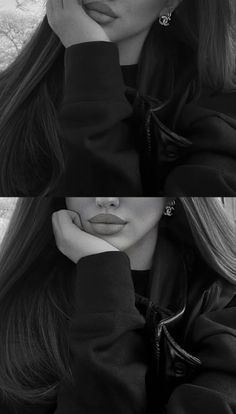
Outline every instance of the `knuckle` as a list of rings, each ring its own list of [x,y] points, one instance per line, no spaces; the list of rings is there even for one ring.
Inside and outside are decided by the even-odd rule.
[[[54,13],[52,16],[51,21],[51,25],[52,23],[53,27],[57,28],[60,24],[61,23],[61,19],[59,15],[57,14],[59,13]]]

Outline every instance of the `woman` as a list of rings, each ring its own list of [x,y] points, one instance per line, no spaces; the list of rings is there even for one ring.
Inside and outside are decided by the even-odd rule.
[[[105,195],[109,194],[134,196],[147,195],[185,195],[228,196],[236,194],[235,47],[235,0],[124,0],[106,1],[48,0],[46,17],[20,55],[0,77],[0,155],[1,181],[0,194],[5,195]]]
[[[115,197],[71,198],[62,199],[40,198],[19,200],[1,251],[0,302],[0,369],[1,413],[91,413],[140,414],[152,413],[183,414],[209,412],[217,414],[236,413],[236,363],[235,358],[236,334],[236,290],[235,229],[217,200],[212,198],[184,198],[173,201],[162,198],[119,198]]]

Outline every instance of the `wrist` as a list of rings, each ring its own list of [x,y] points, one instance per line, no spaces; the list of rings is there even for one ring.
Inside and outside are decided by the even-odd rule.
[[[73,38],[69,39],[64,42],[64,45],[66,49],[77,44],[79,44],[91,42],[98,42],[103,41],[110,42],[110,39],[106,36],[105,32],[103,37],[103,35],[99,36],[99,38],[94,36],[89,35],[82,38],[80,37],[79,39]]]
[[[107,242],[107,246],[103,246],[99,247],[96,249],[95,248],[93,253],[90,253],[92,254],[99,254],[109,252],[117,252],[120,250],[115,247],[111,245],[110,246]],[[90,254],[89,252],[88,255],[90,255]]]
[[[79,256],[75,262],[77,262],[77,264],[79,260],[84,259],[90,256],[95,256],[101,254],[112,252],[118,252],[119,250],[115,247],[105,242],[101,243],[96,243],[96,246],[90,246],[93,247],[83,252],[84,253]]]

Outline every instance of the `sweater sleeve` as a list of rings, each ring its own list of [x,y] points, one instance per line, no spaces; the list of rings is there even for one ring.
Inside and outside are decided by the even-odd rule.
[[[189,383],[183,384],[176,388],[172,394],[167,407],[166,414],[200,414],[204,413],[225,414],[236,414],[236,308],[232,307],[202,315],[196,320],[193,332],[193,340],[195,347],[194,355],[198,357],[202,362],[202,368],[198,375]]]
[[[135,296],[128,258],[124,252],[107,252],[89,256],[79,261],[77,265],[77,283],[75,295],[75,312],[71,322],[70,337],[69,342],[71,354],[71,367],[73,378],[73,384],[62,382],[58,395],[56,414],[78,413],[95,414],[99,413],[108,414],[144,414],[146,410],[146,392],[145,388],[146,366],[146,354],[142,331],[144,327],[145,321],[135,306]]]
[[[141,195],[142,193],[138,154],[135,148],[131,117],[133,110],[125,95],[125,87],[120,66],[117,46],[111,42],[97,41],[74,45],[65,50],[65,83],[63,100],[59,112],[59,121],[66,160],[65,172],[56,190],[56,195],[106,195],[110,192],[114,195]]]

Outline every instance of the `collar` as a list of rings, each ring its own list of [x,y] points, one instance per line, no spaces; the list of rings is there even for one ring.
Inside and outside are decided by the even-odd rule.
[[[192,266],[193,255],[188,253],[189,249],[182,248],[178,242],[178,246],[173,242],[160,234],[153,260],[153,266],[150,273],[147,298],[136,294],[136,305],[140,312],[145,317],[147,324],[147,329],[154,332],[159,337],[163,327],[170,324],[175,326],[184,314],[187,304],[187,277],[189,270],[188,264]]]
[[[166,310],[166,313],[171,314],[176,314],[184,312],[186,306],[187,296],[187,263],[185,251],[170,240],[164,236],[160,235],[154,255],[153,264],[149,280],[148,292],[150,300],[154,305],[158,306],[158,308]]]

